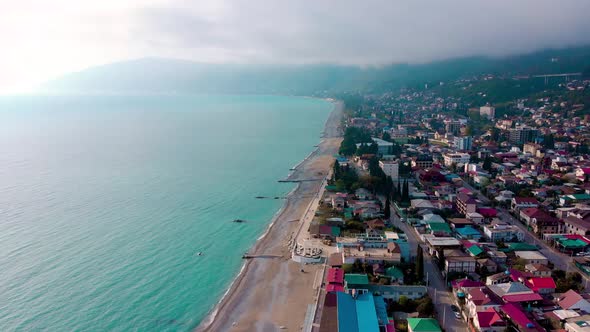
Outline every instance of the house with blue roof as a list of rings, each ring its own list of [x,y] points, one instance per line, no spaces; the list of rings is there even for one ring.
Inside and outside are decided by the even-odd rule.
[[[337,299],[337,332],[378,332],[385,329],[389,321],[387,315],[385,300],[380,296],[374,296],[370,293],[359,294],[355,296],[341,292],[336,293]]]
[[[470,226],[460,228],[456,228],[455,231],[457,234],[461,239],[474,240],[479,241],[483,236],[481,232]]]

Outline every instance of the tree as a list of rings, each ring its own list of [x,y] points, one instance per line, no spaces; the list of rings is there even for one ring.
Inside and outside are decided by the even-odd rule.
[[[492,161],[490,157],[488,156],[486,156],[483,163],[482,168],[487,171],[490,171],[491,169]]]
[[[383,132],[382,139],[385,141],[391,142],[389,141],[391,141],[391,137],[389,133],[385,132],[384,134]]]
[[[417,247],[417,256],[415,264],[416,264],[416,275],[418,280],[423,280],[424,276],[424,256],[422,247],[419,244]]]
[[[548,134],[550,135],[545,135],[543,139],[543,147],[545,147],[547,149],[554,149],[555,145],[554,135],[552,134]]]
[[[405,180],[403,185],[402,194],[402,200],[401,198],[402,203],[408,203],[410,202],[409,193],[408,181],[406,180]]]
[[[434,312],[434,306],[433,302],[431,298],[427,296],[422,299],[418,300],[419,303],[416,309],[421,317],[427,317],[431,316]]]
[[[389,220],[390,218],[390,212],[391,206],[390,199],[388,196],[386,199],[384,211],[384,215],[385,219]]]
[[[410,306],[410,302],[411,300],[407,297],[403,295],[399,297],[398,302],[398,303],[400,307],[401,311],[405,311],[405,309],[406,309]]]

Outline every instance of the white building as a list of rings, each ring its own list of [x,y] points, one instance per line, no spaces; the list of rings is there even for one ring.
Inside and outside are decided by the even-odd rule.
[[[483,116],[487,117],[489,119],[494,119],[495,117],[495,107],[487,106],[484,106],[480,107],[480,115]]]
[[[390,161],[382,160],[378,162],[380,167],[386,175],[391,177],[393,181],[397,181],[399,176],[399,162],[397,161]]]
[[[515,251],[515,256],[522,259],[526,261],[526,264],[536,264],[547,265],[548,263],[548,258],[544,256],[544,255],[537,251]]]
[[[464,164],[469,163],[470,159],[470,155],[466,153],[446,153],[444,154],[443,155],[444,161],[444,165],[448,167],[454,164]]]
[[[483,227],[484,233],[492,242],[501,241],[510,242],[514,237],[521,243],[524,239],[524,234],[518,227],[501,222],[492,222],[492,225],[487,225]]]

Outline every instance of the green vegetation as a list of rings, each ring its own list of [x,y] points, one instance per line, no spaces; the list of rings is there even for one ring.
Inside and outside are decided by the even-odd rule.
[[[417,256],[415,264],[416,264],[416,278],[419,280],[423,280],[424,276],[424,255],[422,247],[419,244],[417,247]]]
[[[555,281],[556,285],[556,292],[561,293],[565,292],[571,289],[577,291],[581,291],[583,288],[582,280],[582,276],[577,272],[571,272],[566,274],[566,272],[562,270],[552,270],[552,277]]]
[[[434,305],[432,300],[429,296],[425,296],[421,298],[414,300],[410,299],[405,296],[400,296],[399,301],[388,301],[388,314],[393,314],[393,312],[401,312],[412,313],[417,311],[419,313],[419,317],[431,317],[434,313]]]
[[[339,153],[346,156],[352,156],[357,152],[357,148],[356,144],[361,143],[368,143],[370,147],[373,142],[371,138],[371,134],[366,130],[354,127],[348,127],[345,132],[343,140],[340,147]]]
[[[341,166],[335,161],[333,168],[333,177],[330,183],[336,186],[336,191],[343,192],[351,192],[356,189],[354,185],[358,184],[359,178],[356,172],[353,167],[347,166]]]

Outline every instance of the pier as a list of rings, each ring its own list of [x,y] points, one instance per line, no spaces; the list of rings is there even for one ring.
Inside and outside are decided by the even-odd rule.
[[[242,259],[246,259],[263,258],[279,258],[283,257],[282,255],[264,254],[249,254],[247,253],[242,256]]]

